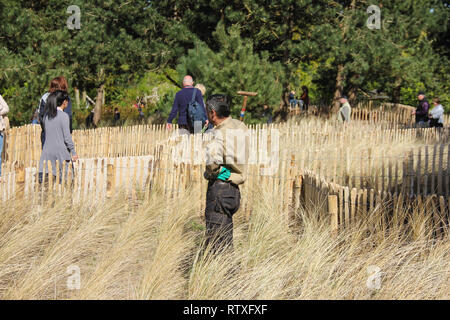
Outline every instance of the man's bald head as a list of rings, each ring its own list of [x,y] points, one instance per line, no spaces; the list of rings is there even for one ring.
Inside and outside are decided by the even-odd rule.
[[[183,86],[192,86],[194,82],[192,76],[188,75],[186,75],[183,79]]]

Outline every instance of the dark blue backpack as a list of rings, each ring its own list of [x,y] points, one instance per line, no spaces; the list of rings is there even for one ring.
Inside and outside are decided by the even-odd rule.
[[[196,101],[196,97],[197,89],[195,88],[194,87],[192,99],[188,105],[188,119],[190,127],[190,128],[194,130],[195,121],[196,122],[201,122],[201,129],[205,125],[206,117],[204,109],[202,105]]]

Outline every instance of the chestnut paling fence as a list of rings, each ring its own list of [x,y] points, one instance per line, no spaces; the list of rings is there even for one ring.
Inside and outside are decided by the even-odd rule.
[[[318,216],[328,218],[333,229],[339,229],[375,215],[381,223],[389,223],[400,212],[418,210],[428,215],[437,234],[442,235],[448,231],[448,217],[450,205],[450,152],[448,129],[402,129],[394,126],[389,128],[360,121],[346,127],[322,120],[306,120],[297,123],[251,126],[248,135],[249,150],[248,179],[241,189],[243,196],[241,210],[247,219],[255,206],[253,194],[263,189],[270,190],[278,199],[277,204],[284,213],[284,221],[288,221],[300,207],[307,207]],[[164,199],[169,200],[191,191],[196,199],[199,215],[204,208],[207,182],[203,177],[205,162],[205,145],[211,137],[207,134],[183,135],[172,134],[161,127],[150,127],[140,126],[127,128],[131,141],[121,140],[128,149],[118,152],[105,143],[110,139],[112,130],[104,129],[106,137],[97,137],[97,148],[90,149],[94,157],[82,157],[77,164],[54,164],[55,174],[43,175],[43,181],[39,182],[39,164],[37,159],[29,159],[9,161],[4,164],[0,192],[0,200],[25,199],[28,203],[41,204],[59,195],[67,195],[74,203],[81,201],[95,204],[115,196],[116,192],[127,192],[130,200],[147,197],[153,192],[161,192]],[[147,144],[144,139],[136,138],[145,131],[155,140]],[[50,162],[48,172],[54,172]]]
[[[433,130],[419,131],[404,129],[412,125],[413,117],[410,113],[415,109],[409,106],[396,104],[385,103],[377,108],[361,104],[352,109],[352,129],[343,132],[340,126],[335,125],[334,121],[324,122],[325,132],[312,121],[306,124],[308,132],[312,130],[312,134],[319,135],[319,140],[323,134],[333,136],[336,141],[349,141],[359,134],[371,139],[379,137],[407,141],[418,138],[424,139],[427,144],[435,143],[436,135]],[[137,125],[139,126],[116,127],[109,127],[85,130],[75,130],[72,135],[80,158],[117,157],[141,156],[150,154],[152,149],[159,143],[168,140],[173,132],[165,130],[165,125]],[[7,163],[21,162],[29,166],[40,158],[42,146],[41,141],[41,129],[39,125],[28,125],[12,128],[6,135],[4,149],[2,155],[3,163],[7,165]],[[450,116],[446,114],[445,119],[446,126],[450,126]],[[391,133],[391,137],[380,133],[387,130]],[[265,126],[253,126],[254,129],[263,129]],[[277,128],[284,128],[284,125],[271,126]],[[304,121],[300,127],[304,128]],[[372,135],[369,131],[375,131]],[[294,126],[292,131],[297,130]],[[446,132],[448,137],[448,128]],[[445,140],[440,137],[441,141]]]
[[[411,114],[416,108],[407,105],[391,103],[386,103],[376,104],[371,101],[358,102],[355,107],[352,108],[351,119],[353,121],[366,121],[370,123],[378,123],[395,124],[401,126],[405,126],[412,127],[416,118]],[[298,115],[308,113],[316,114],[320,112],[317,107],[313,106],[306,112],[297,107],[290,107],[289,110],[291,115]],[[450,126],[450,115],[444,115],[444,126]],[[329,115],[332,117],[336,117],[336,115]]]

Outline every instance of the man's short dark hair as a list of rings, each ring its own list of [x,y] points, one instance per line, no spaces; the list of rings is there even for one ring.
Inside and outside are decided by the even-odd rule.
[[[206,102],[206,107],[208,112],[212,110],[214,110],[219,118],[225,118],[230,116],[230,108],[231,100],[228,95],[220,94],[216,94],[209,97],[208,98]]]

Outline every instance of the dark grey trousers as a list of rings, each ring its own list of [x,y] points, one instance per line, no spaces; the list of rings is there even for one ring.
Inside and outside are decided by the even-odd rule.
[[[234,213],[236,213],[240,205],[240,192],[238,186],[230,183],[217,180],[209,182],[207,191],[205,216],[206,222],[206,246],[211,245],[211,251],[216,252],[233,247],[233,222],[232,217]]]

